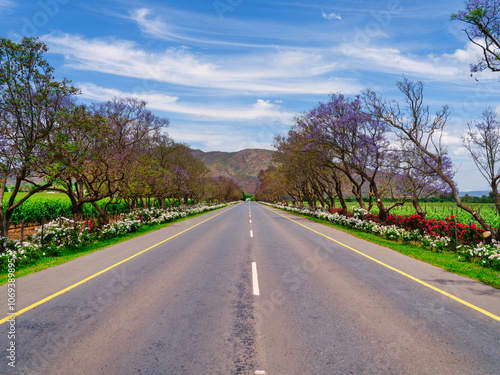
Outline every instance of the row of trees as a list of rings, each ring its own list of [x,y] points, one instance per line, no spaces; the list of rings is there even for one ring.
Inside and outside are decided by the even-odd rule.
[[[296,117],[295,124],[286,137],[277,136],[274,143],[277,149],[276,162],[281,166],[272,168],[262,175],[262,182],[258,190],[259,197],[268,199],[286,194],[298,202],[306,199],[312,207],[318,201],[332,208],[337,198],[342,209],[347,212],[346,195],[353,195],[361,207],[369,210],[376,204],[383,220],[392,209],[410,200],[421,215],[426,215],[418,203],[425,198],[450,192],[450,188],[438,174],[437,169],[452,182],[453,176],[452,164],[441,144],[440,137],[448,115],[446,106],[431,118],[428,107],[423,105],[423,84],[412,82],[405,78],[397,84],[405,98],[404,108],[395,102],[387,102],[372,90],[367,90],[361,95],[351,98],[338,94],[331,95],[330,100],[305,113]],[[421,152],[420,144],[435,145],[434,152],[439,156],[435,160]],[[410,140],[404,133],[403,129],[418,139],[418,145]],[[369,202],[364,202],[367,194]]]
[[[454,168],[442,141],[449,114],[448,107],[444,106],[432,116],[423,99],[423,83],[404,78],[396,84],[404,96],[401,102],[385,100],[381,95],[372,90],[365,90],[361,95],[351,98],[338,94],[331,95],[330,100],[297,117],[287,136],[277,136],[274,143],[278,151],[275,160],[279,166],[273,166],[259,176],[261,181],[256,193],[259,200],[276,200],[283,196],[290,196],[293,200],[301,202],[305,199],[313,207],[318,200],[324,206],[334,207],[334,203],[337,199],[343,211],[347,212],[346,195],[353,195],[362,208],[370,210],[375,204],[383,221],[393,208],[410,201],[421,216],[426,216],[419,202],[426,198],[442,194],[450,194],[460,208],[468,212],[486,229],[494,231],[479,213],[462,202],[454,178]],[[488,108],[480,120],[469,125],[469,130],[463,137],[464,145],[470,152],[476,164],[488,181],[497,210],[500,212],[500,199],[498,193],[500,171],[496,165],[500,160],[500,124],[494,112]]]
[[[257,198],[270,201],[277,200],[286,195],[297,201],[307,200],[312,207],[319,201],[322,205],[332,207],[337,198],[343,211],[347,211],[345,197],[348,192],[355,197],[361,207],[370,210],[375,204],[378,208],[380,220],[384,220],[393,208],[410,201],[421,216],[426,216],[419,203],[422,199],[441,194],[451,194],[458,207],[470,213],[483,229],[491,231],[495,239],[500,239],[500,229],[492,228],[481,215],[461,200],[454,178],[454,168],[442,141],[450,113],[446,105],[432,115],[428,106],[424,104],[423,82],[414,82],[405,77],[396,84],[403,98],[399,101],[386,99],[371,89],[366,90],[356,97],[350,98],[340,94],[331,95],[330,100],[297,117],[287,136],[276,136],[275,141],[277,167],[273,166],[260,175],[260,184],[257,191]],[[487,108],[479,121],[469,123],[468,131],[463,136],[463,142],[479,170],[487,180],[492,190],[492,199],[500,213],[500,199],[498,191],[500,180],[500,124],[492,108]],[[467,1],[465,10],[451,17],[469,24],[467,36],[484,50],[479,63],[471,66],[472,73],[487,69],[498,72],[500,45],[499,29],[500,10],[496,1]],[[482,42],[476,40],[480,35],[484,38]]]
[[[138,205],[147,206],[157,204],[164,207],[168,199],[182,202],[206,200],[228,201],[234,199],[241,199],[243,193],[231,179],[212,177],[204,164],[192,155],[188,147],[173,141],[165,132],[170,120],[155,115],[146,108],[146,102],[132,98],[116,98],[104,103],[96,103],[89,106],[78,104],[74,97],[80,92],[67,80],[57,81],[54,76],[54,70],[43,57],[48,46],[33,38],[25,38],[19,43],[2,38],[0,44],[0,235],[7,236],[11,217],[15,209],[39,192],[50,190],[66,194],[71,201],[74,215],[82,214],[84,204],[93,204],[103,215],[107,206],[121,199],[127,201],[132,208]],[[23,197],[18,194],[22,186],[27,184],[31,187]],[[12,186],[9,198],[4,201],[8,183]],[[101,207],[95,203],[107,198],[107,204]]]

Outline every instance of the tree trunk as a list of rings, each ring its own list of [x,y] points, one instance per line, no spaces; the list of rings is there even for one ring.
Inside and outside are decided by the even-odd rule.
[[[4,208],[3,203],[3,199],[6,191],[7,175],[7,174],[4,170],[3,175],[3,176],[0,183],[0,219],[1,223],[0,230],[0,236],[7,237],[8,237],[8,228],[10,225],[10,223],[6,223],[5,218]]]
[[[309,194],[306,197],[307,202],[308,204],[311,208],[315,207],[315,200],[313,203],[313,201]]]
[[[334,187],[336,194],[339,199],[340,204],[342,209],[342,213],[346,216],[348,211],[347,207],[343,194],[343,185],[341,177],[339,177],[337,173],[338,169],[337,168],[333,168],[332,173],[332,178],[334,183]],[[332,202],[332,208],[335,208],[335,197],[333,197]]]
[[[342,210],[343,215],[347,215],[348,209],[347,205],[343,196],[343,195],[341,187],[336,187],[337,196],[338,196],[340,204],[341,204]]]
[[[330,210],[334,208],[335,208],[335,194],[334,196],[331,192],[327,191],[328,201],[328,209]]]
[[[77,202],[75,206],[73,206],[73,215],[75,216],[75,220],[77,221],[82,219],[83,217],[83,203],[81,202]]]
[[[496,210],[499,215],[500,213],[500,198],[498,192],[498,185],[496,180],[494,180],[493,182],[492,180],[491,186],[495,204]]]
[[[352,192],[359,205],[362,209],[367,209],[363,200],[361,186],[356,185],[358,184],[353,184],[352,188]]]
[[[371,212],[371,211],[373,207],[373,195],[371,194],[369,194],[368,202],[368,206],[367,211],[370,212]]]
[[[376,202],[377,206],[379,209],[379,215],[378,213],[379,220],[383,221],[381,222],[386,222],[388,217],[388,213],[381,199],[377,197]]]
[[[21,186],[21,182],[25,180],[26,172],[21,170],[20,174],[16,178],[16,182],[6,206],[3,205],[3,198],[6,187],[6,183],[7,175],[4,171],[5,176],[2,180],[0,190],[1,188],[0,195],[0,217],[1,221],[0,230],[0,235],[8,237],[10,222],[13,213],[16,208],[21,206],[25,202],[32,196],[36,193],[42,191],[47,190],[51,186],[51,182],[45,184],[37,187],[30,190],[27,194],[17,201],[15,201],[16,198]]]
[[[378,190],[378,188],[376,184],[374,179],[370,181],[370,187],[376,202],[376,204],[379,210],[379,214],[378,215],[380,221],[386,222],[387,219],[389,215],[388,211],[383,203],[382,198]]]
[[[8,237],[8,235],[10,224],[10,215],[2,213],[2,224],[0,230],[0,236],[7,237]]]
[[[417,198],[415,197],[412,198],[412,203],[418,215],[423,219],[425,219],[427,213],[423,210]]]
[[[104,208],[98,207],[100,206],[96,203],[98,202],[92,202],[90,203],[94,206],[98,213],[99,218],[104,218],[106,210],[106,205]]]

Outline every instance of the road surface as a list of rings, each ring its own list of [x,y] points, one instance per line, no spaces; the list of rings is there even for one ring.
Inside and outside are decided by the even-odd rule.
[[[500,291],[409,258],[382,247],[368,243],[326,226],[254,203],[245,203],[190,219],[56,267],[17,280],[16,307],[20,314],[13,323],[4,320],[0,328],[4,352],[0,365],[0,374],[358,374],[500,374]],[[7,316],[7,286],[1,286],[0,301],[3,317]],[[10,346],[9,333],[14,333],[14,351]]]

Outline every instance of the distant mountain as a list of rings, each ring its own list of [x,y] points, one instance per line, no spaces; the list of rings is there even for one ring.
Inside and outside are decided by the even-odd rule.
[[[472,197],[472,196],[481,197],[484,195],[484,196],[488,196],[491,190],[485,190],[481,191],[472,191],[460,192],[459,195],[461,197],[465,196],[467,194]]]
[[[272,158],[275,151],[262,149],[247,149],[237,152],[221,152],[217,151],[211,152],[204,152],[200,150],[192,150],[192,155],[203,161],[208,168],[212,171],[214,175],[219,175],[231,178],[240,185],[245,193],[253,194],[257,188],[258,182],[258,174],[260,170],[264,170],[272,164]]]

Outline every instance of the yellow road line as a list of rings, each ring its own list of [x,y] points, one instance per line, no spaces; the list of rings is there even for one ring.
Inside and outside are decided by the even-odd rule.
[[[27,307],[22,309],[11,315],[0,320],[0,325],[3,324],[11,319],[20,315],[53,299],[54,298],[67,292],[106,272],[120,265],[125,263],[134,258],[182,234],[187,232],[192,229],[222,214],[227,212],[235,207],[235,205],[226,210],[185,230],[174,235],[154,245],[131,256],[109,267],[86,278],[72,285],[37,302]]]
[[[340,242],[307,226],[302,224],[283,215],[271,209],[266,207],[270,211],[305,228],[330,240],[348,249],[373,261],[416,282],[433,290],[443,295],[483,314],[491,318],[500,322],[500,316],[495,315],[483,309],[457,297],[449,293],[431,285],[421,280],[402,271],[380,261],[362,252]]]

